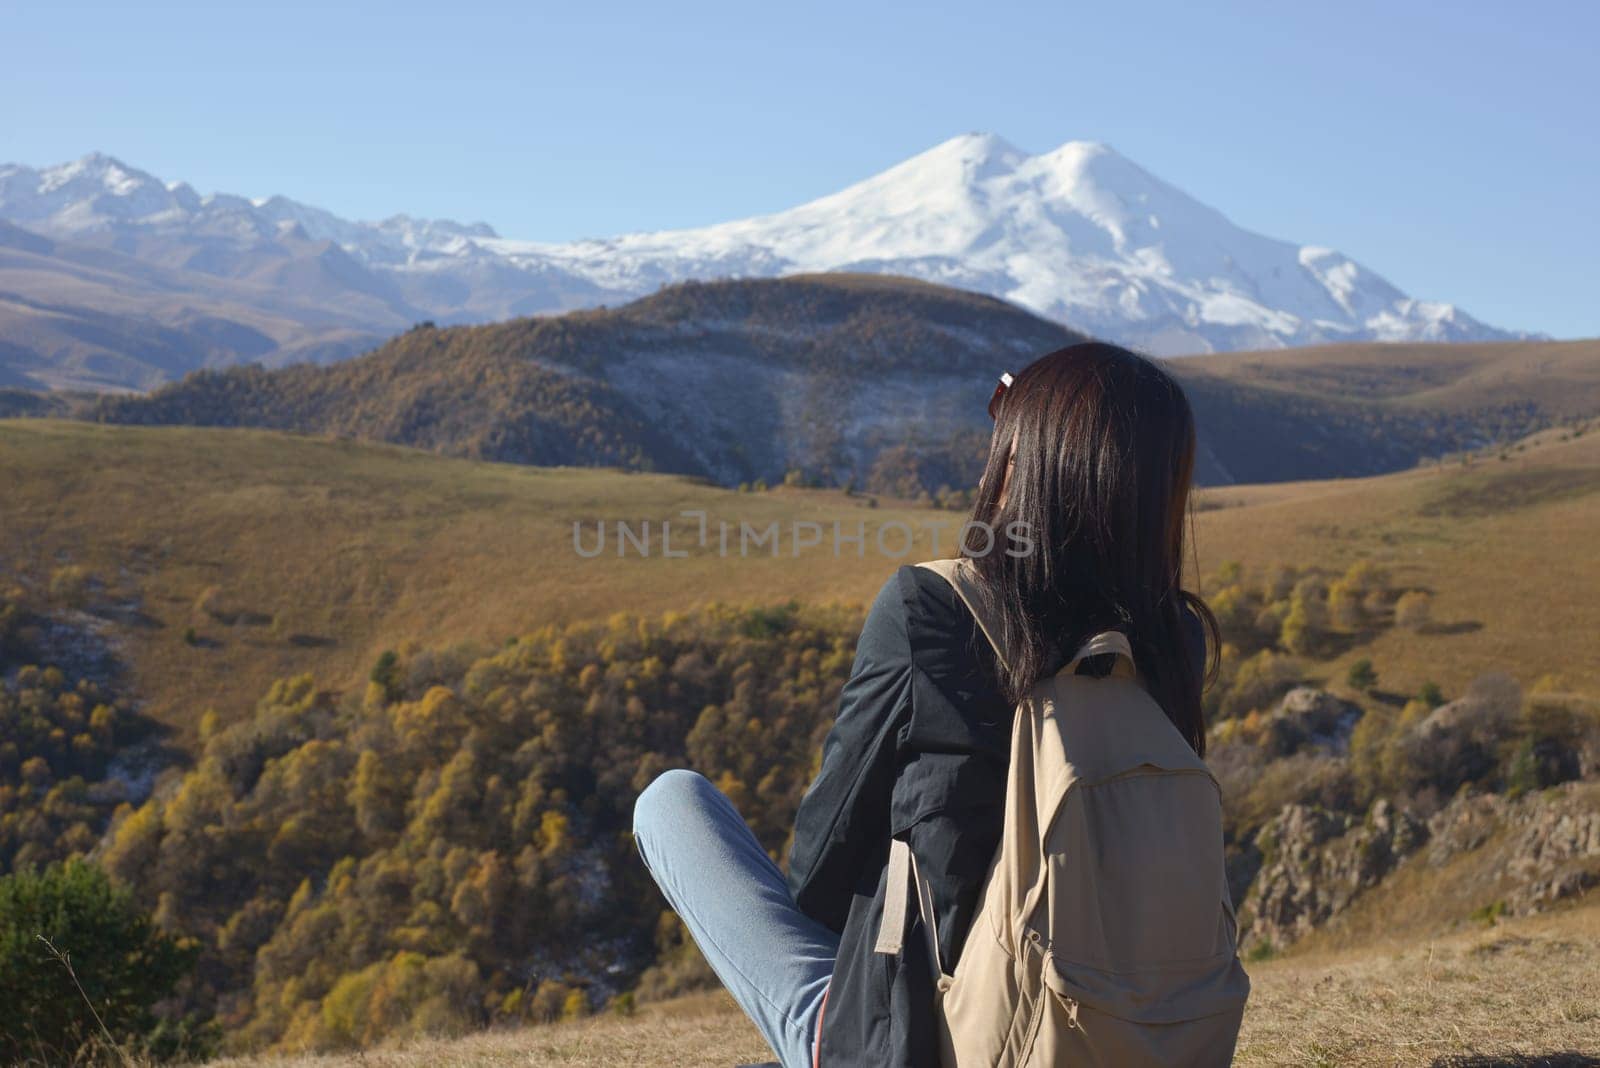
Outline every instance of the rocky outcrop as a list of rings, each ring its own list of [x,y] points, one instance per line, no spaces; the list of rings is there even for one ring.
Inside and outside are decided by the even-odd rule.
[[[1245,949],[1263,945],[1284,947],[1343,911],[1361,894],[1375,887],[1415,853],[1414,862],[1441,869],[1472,853],[1478,861],[1450,872],[1459,895],[1508,915],[1528,915],[1600,887],[1600,782],[1573,782],[1512,800],[1502,795],[1460,796],[1425,821],[1380,799],[1363,820],[1303,805],[1288,805],[1258,833],[1255,844],[1262,856],[1262,865],[1241,906]]]
[[[1347,752],[1351,732],[1363,713],[1359,705],[1315,688],[1302,686],[1289,691],[1274,710],[1269,721],[1270,740],[1268,746],[1275,755],[1287,755],[1308,747],[1322,750],[1332,755],[1341,755]]]
[[[1481,885],[1480,896],[1498,903],[1504,913],[1515,915],[1533,914],[1565,899],[1577,897],[1600,884],[1600,783],[1573,782],[1513,800],[1491,795],[1458,799],[1429,820],[1430,846],[1424,855],[1427,863],[1440,867],[1469,852],[1489,850],[1474,880]]]
[[[1291,804],[1263,828],[1255,841],[1263,856],[1262,866],[1244,901],[1241,917],[1248,928],[1244,943],[1247,949],[1264,944],[1282,946],[1297,939],[1347,907],[1356,896],[1378,883],[1401,861],[1427,841],[1427,826],[1405,811],[1394,808],[1386,799],[1377,801],[1364,821],[1305,805]]]

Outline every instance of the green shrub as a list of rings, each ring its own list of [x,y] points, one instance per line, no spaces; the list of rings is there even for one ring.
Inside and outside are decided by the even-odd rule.
[[[1532,737],[1524,737],[1514,750],[1508,764],[1506,774],[1506,793],[1509,798],[1514,798],[1539,789],[1543,786],[1540,763]]]
[[[1350,667],[1347,674],[1347,682],[1354,689],[1361,691],[1371,690],[1377,684],[1378,676],[1369,658],[1361,658],[1354,662]]]
[[[1243,716],[1252,711],[1263,711],[1300,682],[1301,672],[1299,665],[1293,658],[1267,650],[1263,650],[1239,664],[1226,693],[1220,702],[1219,713],[1224,718]]]
[[[395,701],[401,697],[401,680],[398,654],[392,650],[387,650],[381,654],[369,676],[370,681],[381,689],[386,700]]]
[[[0,879],[0,1006],[0,1060],[65,1063],[108,1040],[155,1058],[204,1054],[210,1038],[197,1028],[159,1019],[153,1010],[192,969],[197,951],[161,933],[125,890],[114,885],[100,868],[75,860],[38,871],[25,870]]]
[[[1473,911],[1470,916],[1473,921],[1488,926],[1493,926],[1498,923],[1502,916],[1506,913],[1507,908],[1505,900],[1497,900]]]
[[[1581,709],[1546,695],[1535,695],[1522,710],[1519,737],[1512,746],[1506,760],[1505,787],[1511,796],[1535,791],[1580,777],[1582,770],[1581,752],[1588,741],[1600,734],[1600,723]]]
[[[1270,940],[1264,939],[1254,945],[1245,953],[1244,958],[1247,963],[1258,963],[1273,959],[1279,952]]]

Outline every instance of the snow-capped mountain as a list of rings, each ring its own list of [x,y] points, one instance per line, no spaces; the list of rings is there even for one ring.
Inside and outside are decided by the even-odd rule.
[[[1342,340],[1470,340],[1519,336],[1482,324],[1452,305],[1412,299],[1370,270],[1331,249],[1295,245],[1249,232],[1103,145],[1076,141],[1030,156],[990,134],[960,136],[842,191],[783,212],[701,228],[560,244],[504,239],[488,226],[398,216],[379,222],[353,222],[283,197],[202,196],[185,183],[164,181],[100,153],[57,167],[0,166],[0,220],[63,244],[56,255],[73,261],[73,286],[83,286],[88,262],[103,272],[108,251],[125,273],[141,262],[169,271],[155,288],[170,295],[191,283],[217,299],[223,285],[232,327],[241,303],[272,319],[247,325],[265,338],[237,358],[288,360],[312,352],[334,358],[368,335],[383,335],[421,319],[472,322],[628,300],[675,281],[843,270],[899,274],[993,294],[1084,331],[1165,355]],[[45,269],[36,252],[17,276],[39,289],[36,302],[49,305],[61,287],[38,282]],[[182,360],[229,363],[231,348],[207,341]],[[165,327],[176,322],[168,305],[151,305],[150,315]]]
[[[40,169],[17,165],[0,166],[0,216],[19,226],[62,237],[89,238],[110,234],[159,233],[227,238],[243,242],[271,239],[295,227],[312,240],[330,240],[374,264],[405,264],[411,252],[433,249],[459,253],[471,239],[497,237],[486,223],[463,225],[447,221],[413,219],[402,215],[376,223],[346,221],[326,211],[279,196],[251,199],[228,194],[200,195],[185,182],[165,183],[110,156],[96,152],[71,163]]]
[[[849,270],[902,274],[993,294],[1096,335],[1170,354],[1348,340],[1454,340],[1508,337],[1448,304],[1412,300],[1380,276],[1332,249],[1296,245],[1251,233],[1102,144],[1072,141],[1051,152],[1030,156],[991,134],[960,136],[838,193],[780,213],[700,229],[628,235],[608,240],[553,246],[489,239],[483,244],[517,261],[551,261],[605,288],[633,292],[688,277]]]

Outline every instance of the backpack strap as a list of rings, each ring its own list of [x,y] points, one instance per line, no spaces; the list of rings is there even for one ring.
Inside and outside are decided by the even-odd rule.
[[[999,613],[993,605],[976,573],[971,561],[968,557],[924,562],[916,565],[934,572],[945,578],[971,613],[1002,664],[1009,662],[1002,641],[1003,630],[1000,624]]]
[[[1009,662],[1002,641],[1003,632],[997,611],[978,577],[970,558],[959,558],[924,562],[916,565],[939,574],[946,579],[974,617],[1002,664]],[[1084,642],[1059,674],[1073,674],[1083,659],[1112,652],[1126,660],[1126,675],[1137,675],[1136,667],[1128,637],[1120,631],[1105,631],[1093,635]]]
[[[930,884],[920,875],[914,853],[905,839],[893,838],[890,842],[889,862],[885,885],[885,901],[873,952],[896,956],[902,951],[908,916],[908,900],[914,892],[931,965],[936,979],[941,981],[945,975],[940,957],[937,917]]]
[[[1130,642],[1126,635],[1120,631],[1104,631],[1092,636],[1082,644],[1070,662],[1061,670],[1060,674],[1071,674],[1075,672],[1082,661],[1088,657],[1115,653],[1119,659],[1118,663],[1113,669],[1114,674],[1126,664],[1126,675],[1137,675]]]

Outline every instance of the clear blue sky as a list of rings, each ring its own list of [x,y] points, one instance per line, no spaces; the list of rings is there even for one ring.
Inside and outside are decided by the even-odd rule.
[[[1600,336],[1600,132],[1600,3],[1124,3],[797,3],[417,2],[292,4],[8,2],[0,18],[0,160],[45,165],[101,149],[167,179],[186,179],[203,192],[280,193],[362,219],[400,212],[489,222],[507,236],[554,240],[706,223],[787,207],[841,187],[963,131],[990,130],[1035,153],[1072,139],[1101,140],[1246,226],[1280,238],[1339,247],[1417,296],[1454,301],[1489,323],[1565,336]]]

